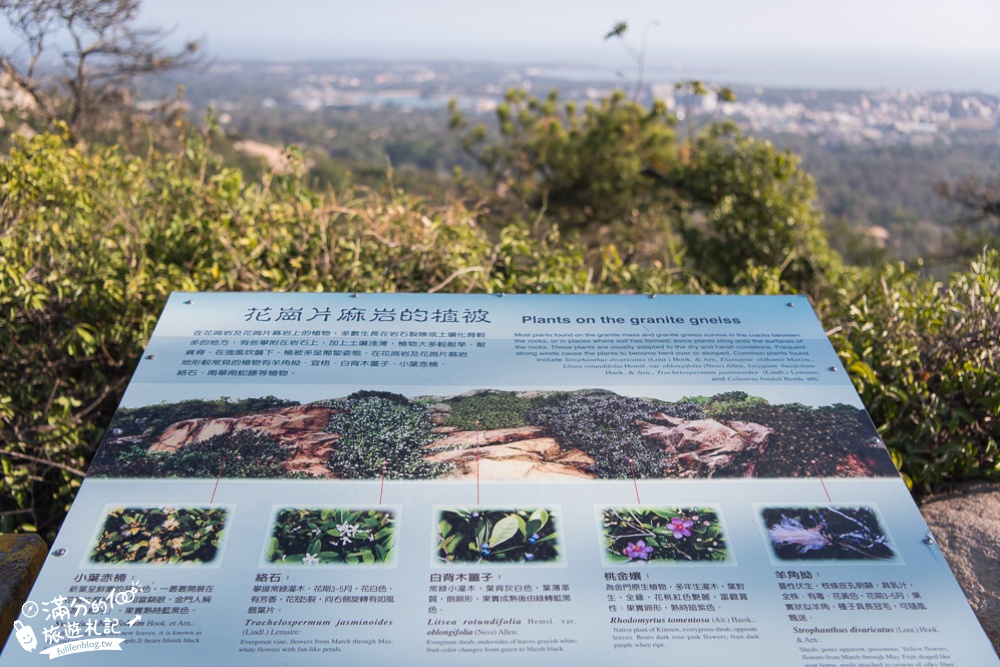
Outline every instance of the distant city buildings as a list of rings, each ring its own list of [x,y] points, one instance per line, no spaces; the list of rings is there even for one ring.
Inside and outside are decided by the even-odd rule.
[[[635,81],[604,76],[599,70],[571,66],[517,67],[490,64],[359,62],[288,64],[220,63],[204,74],[232,81],[252,79],[259,98],[257,108],[290,107],[313,111],[329,108],[357,108],[444,109],[453,98],[466,113],[493,113],[507,90],[515,86],[542,95],[557,87],[562,99],[581,102],[596,101],[616,88],[632,91]],[[698,123],[712,119],[728,119],[753,134],[804,136],[829,144],[858,144],[875,145],[948,143],[955,131],[1000,132],[1000,96],[977,92],[957,93],[904,90],[869,90],[865,91],[768,89],[747,86],[735,88],[736,102],[721,101],[709,85],[708,95],[696,96],[667,80],[645,83],[640,98],[648,103],[653,98],[664,100],[681,120]],[[239,102],[225,98],[225,85],[215,85],[214,108],[230,110],[248,103],[245,87],[229,84],[244,95]]]
[[[721,114],[742,121],[753,132],[794,134],[813,137],[829,143],[878,144],[908,143],[913,144],[947,141],[948,135],[961,129],[982,130],[1000,130],[1000,99],[984,95],[902,91],[886,91],[855,92],[853,101],[844,100],[845,94],[837,94],[832,100],[821,94],[816,94],[811,104],[806,102],[767,103],[758,98],[719,105]]]

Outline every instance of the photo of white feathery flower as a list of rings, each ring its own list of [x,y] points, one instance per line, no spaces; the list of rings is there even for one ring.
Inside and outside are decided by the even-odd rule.
[[[818,524],[811,528],[805,528],[799,520],[782,515],[780,523],[770,527],[768,531],[771,541],[776,544],[794,545],[800,553],[805,553],[811,550],[820,549],[831,545],[831,539],[822,532],[824,524]]]

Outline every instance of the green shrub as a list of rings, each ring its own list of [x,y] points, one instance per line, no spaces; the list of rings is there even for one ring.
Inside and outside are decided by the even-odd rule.
[[[202,134],[190,133],[175,154],[128,155],[113,148],[74,146],[58,135],[42,134],[18,141],[0,164],[0,457],[4,492],[0,496],[0,532],[35,531],[52,540],[71,502],[170,291],[332,291],[581,292],[628,289],[669,290],[670,277],[606,271],[607,283],[585,265],[581,253],[552,235],[538,241],[522,226],[512,225],[493,240],[479,227],[479,213],[456,202],[433,206],[397,191],[387,197],[366,190],[318,195],[306,189],[298,172],[265,174],[259,182],[247,182],[240,170],[223,166]]]
[[[891,267],[859,289],[845,289],[838,298],[845,305],[836,316],[841,323],[833,341],[882,437],[915,493],[926,493],[951,480],[980,477],[1000,480],[1000,460],[998,456],[1000,399],[1000,258],[992,249],[970,265],[970,270],[953,276],[945,285],[900,266]]]
[[[327,430],[340,435],[335,453],[331,455],[328,466],[341,477],[351,479],[379,479],[384,471],[387,479],[422,479],[434,477],[448,469],[445,465],[424,462],[422,448],[434,440],[427,414],[423,409],[400,396],[366,395],[347,399],[333,407],[344,411],[332,414]]]
[[[523,426],[528,412],[531,407],[531,401],[512,392],[492,391],[483,391],[467,396],[460,396],[450,401],[451,413],[446,422],[447,425],[457,427],[463,430],[512,428]]]
[[[0,470],[0,532],[37,531],[51,541],[69,506],[166,300],[171,291],[358,291],[560,293],[699,293],[709,289],[772,293],[793,284],[808,287],[814,275],[829,279],[834,265],[817,238],[802,196],[811,190],[790,159],[741,137],[717,137],[681,172],[706,225],[696,228],[704,254],[738,270],[731,286],[693,279],[702,272],[674,269],[667,259],[640,263],[630,260],[632,241],[607,239],[597,256],[559,236],[558,226],[541,235],[535,227],[537,211],[491,220],[486,211],[456,202],[432,204],[396,191],[386,195],[361,190],[319,195],[305,187],[300,172],[268,173],[253,181],[215,156],[205,135],[190,132],[175,152],[132,155],[96,144],[86,149],[50,133],[19,140],[0,163]],[[887,444],[918,492],[929,490],[946,480],[979,476],[998,478],[997,306],[998,258],[992,251],[944,287],[899,267],[869,278],[840,270],[842,286],[816,302],[820,316],[838,333],[832,338]],[[118,443],[118,465],[150,474],[151,463],[137,444]],[[779,171],[767,198],[752,201],[765,167]],[[138,423],[142,411],[122,414],[120,429],[143,432],[161,425]],[[773,230],[774,212],[809,224]],[[748,228],[756,236],[772,234],[759,245],[745,241]],[[714,182],[738,198],[715,196]],[[740,251],[738,264],[726,259],[730,248]],[[728,176],[730,162],[742,167]]]
[[[188,444],[169,454],[153,454],[160,457],[158,477],[214,477],[218,475],[229,478],[273,478],[290,476],[283,467],[283,462],[291,458],[295,451],[294,447],[284,446],[266,433],[249,429],[241,429],[228,434],[221,434],[200,442]]]
[[[816,192],[813,178],[799,167],[799,158],[789,151],[779,151],[771,142],[742,134],[725,124],[709,126],[691,145],[692,159],[678,167],[675,177],[681,191],[704,216],[704,224],[690,224],[685,232],[689,262],[722,286],[733,286],[745,281],[758,282],[770,275],[793,292],[810,293],[823,286],[840,265],[840,259],[830,247],[823,230],[821,214],[815,204]]]
[[[794,403],[773,405],[758,397],[737,398],[730,393],[718,402],[714,396],[705,407],[706,414],[717,420],[737,421],[761,424],[774,430],[755,468],[758,477],[812,477],[818,475],[829,477],[863,475],[896,476],[896,470],[892,460],[884,451],[871,421],[864,410],[843,404],[815,407]]]
[[[841,264],[826,239],[812,178],[800,167],[798,157],[758,138],[743,136],[732,124],[713,122],[684,142],[675,130],[676,118],[661,100],[646,106],[629,99],[620,89],[586,105],[560,101],[558,90],[541,99],[519,89],[510,89],[497,109],[493,133],[484,125],[474,126],[452,105],[452,124],[464,147],[485,170],[493,186],[481,195],[499,213],[498,227],[514,219],[531,219],[535,229],[553,229],[582,240],[587,245],[593,269],[606,281],[615,278],[602,272],[613,262],[633,276],[644,274],[653,281],[671,275],[698,276],[698,281],[728,289],[744,282],[758,282],[766,276],[798,292],[814,292]]]
[[[766,400],[757,396],[753,396],[741,391],[733,391],[715,395],[710,398],[701,397],[689,400],[695,401],[702,405],[707,417],[715,419],[725,418],[726,415],[735,411],[749,409],[767,404]]]
[[[143,440],[129,439],[106,441],[99,448],[88,470],[88,475],[92,477],[153,478],[159,475],[161,456],[151,455],[148,451],[149,444]]]
[[[369,398],[377,398],[384,399],[394,404],[409,407],[412,402],[406,397],[398,393],[380,390],[360,390],[350,394],[347,398],[348,402]]]
[[[544,426],[563,446],[580,449],[595,459],[590,471],[602,478],[617,479],[661,477],[666,460],[663,450],[642,437],[634,423],[639,419],[649,420],[653,414],[664,409],[665,405],[638,398],[620,396],[609,392],[588,394],[573,394],[558,402],[551,402],[531,410],[527,417],[529,423]]]

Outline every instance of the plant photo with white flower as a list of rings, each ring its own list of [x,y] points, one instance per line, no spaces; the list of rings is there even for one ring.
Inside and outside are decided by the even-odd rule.
[[[269,565],[305,566],[326,565],[388,565],[395,559],[395,522],[399,512],[373,508],[314,507],[310,508],[280,507],[275,510],[264,560]]]

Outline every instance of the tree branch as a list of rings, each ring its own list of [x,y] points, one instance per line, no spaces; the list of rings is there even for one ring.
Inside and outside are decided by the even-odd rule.
[[[76,468],[49,460],[14,451],[7,451],[0,455],[10,456],[11,458],[28,461],[41,464],[66,471],[82,478],[87,476],[85,472]]]

